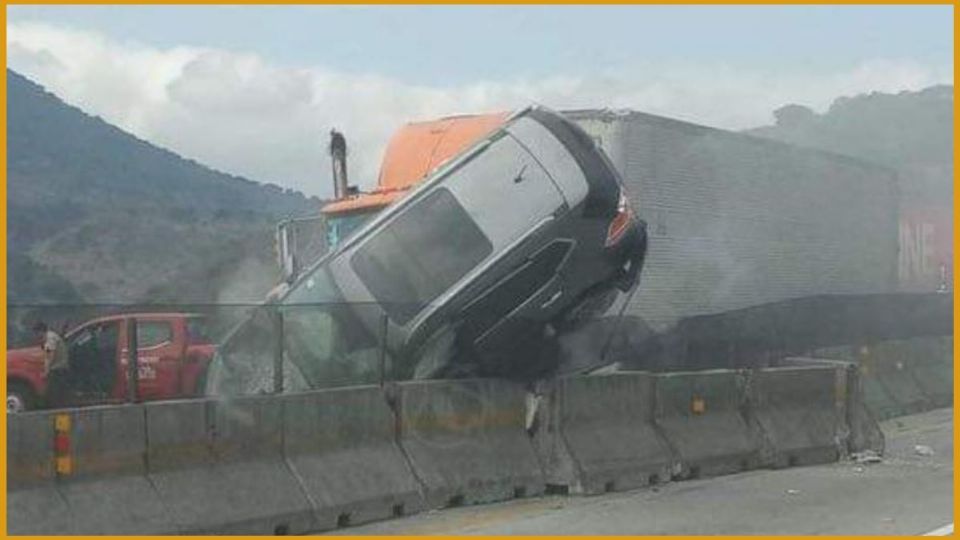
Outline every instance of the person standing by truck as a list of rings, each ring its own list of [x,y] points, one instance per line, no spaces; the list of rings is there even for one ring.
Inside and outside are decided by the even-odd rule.
[[[69,382],[69,360],[67,346],[62,337],[42,322],[37,322],[33,328],[34,332],[41,341],[44,358],[44,376],[47,382],[47,389],[46,396],[48,406],[53,407],[61,406],[66,402]]]

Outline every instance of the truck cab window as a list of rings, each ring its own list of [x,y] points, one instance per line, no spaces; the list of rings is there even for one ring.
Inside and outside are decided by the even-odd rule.
[[[137,328],[138,348],[147,348],[157,346],[172,341],[173,337],[172,327],[169,321],[137,321]]]
[[[327,244],[330,249],[334,249],[339,245],[350,235],[370,219],[375,214],[371,212],[358,213],[332,216],[327,219]]]
[[[107,395],[112,388],[115,376],[119,326],[116,321],[112,321],[90,325],[74,333],[67,340],[69,349],[69,358],[73,384],[76,390]]]

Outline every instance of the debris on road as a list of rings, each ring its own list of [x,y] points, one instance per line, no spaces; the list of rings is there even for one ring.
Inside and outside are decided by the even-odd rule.
[[[932,456],[935,454],[934,450],[930,446],[924,445],[915,445],[914,448],[915,453],[918,455],[927,457]]]
[[[871,464],[880,463],[883,461],[881,456],[876,452],[872,450],[865,450],[851,454],[851,460],[858,464]]]

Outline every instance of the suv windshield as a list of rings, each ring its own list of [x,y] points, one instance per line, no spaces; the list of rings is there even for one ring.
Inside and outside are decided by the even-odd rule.
[[[331,279],[325,266],[321,265],[303,277],[280,302],[257,307],[246,320],[232,331],[218,351],[211,373],[210,394],[228,394],[272,393],[274,388],[273,366],[278,342],[282,337],[284,391],[298,391],[314,388],[372,383],[378,381],[379,371],[378,340],[368,332],[357,317],[364,306],[347,304]]]
[[[347,303],[331,278],[326,266],[321,264],[297,283],[281,302],[281,314],[285,357],[297,366],[310,387],[337,386],[376,382],[378,374],[378,340],[368,332],[359,319],[363,309],[370,309],[374,306]]]

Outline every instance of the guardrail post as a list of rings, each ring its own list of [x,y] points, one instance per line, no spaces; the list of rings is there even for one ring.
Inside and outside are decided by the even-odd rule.
[[[283,315],[279,307],[274,307],[272,316],[274,335],[273,368],[273,391],[278,394],[283,393],[284,388],[283,371],[284,336],[283,319]]]
[[[386,375],[386,353],[388,324],[388,316],[384,313],[381,317],[381,329],[379,337],[379,353],[378,357],[379,365],[379,376],[380,386],[383,387],[385,383]]]
[[[139,375],[137,321],[136,318],[131,317],[126,320],[127,344],[127,355],[128,359],[127,366],[127,401],[131,403],[135,403],[139,400],[138,383]]]

